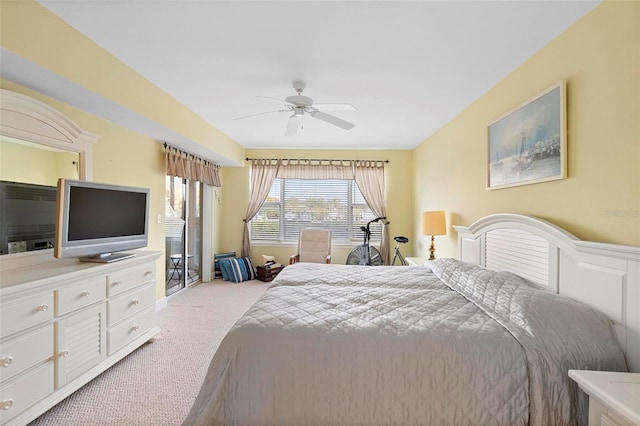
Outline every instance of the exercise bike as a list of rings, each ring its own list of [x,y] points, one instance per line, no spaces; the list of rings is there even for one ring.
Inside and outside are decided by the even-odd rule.
[[[366,226],[361,226],[360,228],[364,233],[364,240],[363,244],[355,247],[349,254],[347,258],[346,265],[353,265],[378,266],[383,264],[382,258],[378,249],[370,245],[370,238],[371,236],[370,225],[381,220],[386,220],[386,217],[378,217],[368,222]]]

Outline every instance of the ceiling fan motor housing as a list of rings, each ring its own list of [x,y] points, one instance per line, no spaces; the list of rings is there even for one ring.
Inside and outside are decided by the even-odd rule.
[[[306,96],[296,95],[298,96],[290,96],[285,99],[285,101],[289,103],[297,106],[306,107],[311,106],[313,103],[313,99],[310,98]]]

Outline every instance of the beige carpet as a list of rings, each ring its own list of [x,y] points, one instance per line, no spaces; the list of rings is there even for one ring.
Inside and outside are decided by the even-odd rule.
[[[196,397],[210,361],[221,340],[229,329],[252,304],[266,291],[268,284],[260,281],[250,281],[237,284],[217,280],[212,283],[204,283],[177,294],[169,299],[168,306],[159,313],[157,321],[162,330],[155,342],[144,345],[30,424],[36,426],[55,425],[73,426],[78,425],[180,425]]]

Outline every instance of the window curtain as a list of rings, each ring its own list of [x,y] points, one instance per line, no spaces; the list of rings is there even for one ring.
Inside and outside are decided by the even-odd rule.
[[[354,178],[359,189],[372,212],[378,217],[386,217],[385,187],[384,168],[384,163],[379,161],[356,161],[354,169]],[[382,235],[380,247],[380,252],[384,265],[388,265],[390,248],[389,243],[389,232],[386,221],[382,225]]]
[[[253,159],[251,162],[251,181],[250,198],[245,218],[243,219],[244,223],[242,250],[242,257],[251,257],[251,248],[249,234],[249,223],[258,212],[264,203],[267,197],[281,165],[281,161],[277,160],[259,159]]]
[[[292,179],[336,179],[355,180],[368,206],[377,217],[386,216],[384,161],[321,160],[251,159],[251,176],[252,186],[249,205],[244,222],[242,256],[250,256],[250,243],[248,222],[257,214],[266,199],[275,178]],[[389,264],[389,254],[390,250],[388,229],[386,221],[382,226],[382,235],[380,247],[381,256],[385,265]]]
[[[168,176],[174,176],[200,182],[217,187],[221,186],[219,174],[220,166],[165,144],[164,147],[165,154],[166,172]]]

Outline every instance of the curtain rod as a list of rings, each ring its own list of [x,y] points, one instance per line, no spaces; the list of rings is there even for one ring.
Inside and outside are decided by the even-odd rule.
[[[337,159],[298,159],[276,158],[251,158],[247,157],[244,161],[258,160],[279,161],[277,160],[292,161],[316,161],[321,162],[326,161],[324,162],[339,161],[343,162],[346,161],[369,162],[380,162],[389,163],[389,160],[359,160]]]
[[[167,143],[168,142],[162,142],[163,146],[165,150],[172,149],[184,155],[193,157],[196,160],[201,161],[212,164],[213,165],[217,167],[220,167],[220,165],[213,161],[205,159],[197,155],[180,148],[174,146]]]

